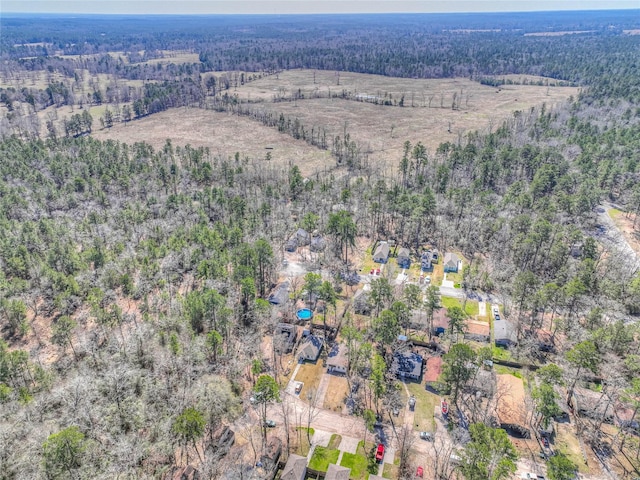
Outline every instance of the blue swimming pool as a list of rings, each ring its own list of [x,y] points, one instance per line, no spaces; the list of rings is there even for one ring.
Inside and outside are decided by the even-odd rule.
[[[297,311],[296,315],[299,320],[308,320],[312,318],[313,316],[313,312],[309,309],[305,308]]]

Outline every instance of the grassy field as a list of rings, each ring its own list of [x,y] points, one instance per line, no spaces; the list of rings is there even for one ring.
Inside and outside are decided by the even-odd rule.
[[[308,431],[309,435],[307,435],[307,427],[297,427],[295,434],[292,436],[293,448],[293,453],[304,456],[308,454],[310,447],[308,437],[312,438],[315,432],[313,428],[309,428]]]
[[[338,449],[328,447],[316,446],[313,454],[309,463],[309,468],[318,471],[326,471],[331,463],[335,464],[337,462],[340,452]]]
[[[319,360],[316,364],[308,363],[301,365],[295,378],[296,381],[300,381],[304,383],[304,385],[299,395],[299,398],[306,400],[309,393],[313,392],[317,392],[323,370],[322,364]]]
[[[435,431],[434,408],[439,401],[439,397],[430,392],[426,391],[421,383],[406,383],[409,392],[416,398],[416,402],[414,416],[414,430],[419,431]]]
[[[570,424],[563,424],[557,423],[557,435],[555,441],[555,447],[569,458],[577,467],[581,473],[589,474],[589,469],[588,464],[586,464],[580,448],[579,441],[573,432],[571,431],[572,427]]]
[[[407,139],[413,143],[421,141],[433,152],[441,142],[457,142],[466,132],[487,129],[500,123],[502,119],[512,116],[514,110],[528,111],[531,107],[545,103],[549,106],[578,93],[578,88],[522,85],[505,86],[499,89],[460,78],[452,79],[407,79],[341,72],[338,77],[335,72],[304,70],[293,70],[266,77],[238,88],[237,93],[241,98],[262,99],[266,101],[265,108],[298,118],[309,128],[313,125],[325,127],[332,135],[343,135],[345,126],[353,139],[370,151],[369,158],[373,161],[378,160],[386,164],[399,161],[402,155],[402,146]],[[399,101],[404,96],[404,107],[384,106],[361,102],[326,97],[343,91]],[[277,96],[288,98],[293,91],[302,93],[305,99],[294,102],[269,103]],[[451,108],[454,95],[461,101],[458,109]],[[312,98],[321,94],[324,98]]]
[[[348,392],[348,383],[346,377],[342,377],[330,375],[329,383],[324,401],[323,408],[339,412],[341,412],[344,404],[344,400]]]
[[[367,442],[366,447],[363,441],[360,441],[355,454],[344,452],[341,461],[340,465],[351,469],[350,480],[367,480],[369,473],[367,469],[369,464],[367,455],[374,446],[372,443]]]
[[[479,305],[478,301],[474,300],[467,300],[465,306],[464,310],[467,314],[472,317],[477,317],[479,313]],[[456,298],[443,296],[441,299],[441,303],[444,308],[450,308],[456,306],[462,308],[462,301]]]
[[[298,165],[304,175],[309,175],[318,170],[335,165],[335,161],[329,153],[308,145],[303,140],[298,140],[245,118],[207,110],[179,108],[162,112],[124,124],[118,124],[107,130],[94,130],[92,136],[101,140],[110,139],[119,140],[130,144],[140,141],[145,141],[157,149],[162,147],[169,138],[175,146],[183,146],[189,144],[193,147],[208,147],[213,154],[226,158],[232,158],[237,151],[243,159],[246,155],[253,159],[265,159],[267,151],[271,153],[272,161],[264,161],[265,168],[273,168],[285,166],[292,162]],[[266,147],[273,148],[266,151]]]

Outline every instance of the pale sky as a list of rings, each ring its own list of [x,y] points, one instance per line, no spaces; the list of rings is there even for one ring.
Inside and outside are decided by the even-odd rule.
[[[319,13],[403,13],[489,12],[542,11],[575,10],[631,9],[640,9],[640,0],[429,0],[425,1],[411,0],[274,0],[84,0],[0,0],[0,12],[51,13],[149,14],[296,14]]]

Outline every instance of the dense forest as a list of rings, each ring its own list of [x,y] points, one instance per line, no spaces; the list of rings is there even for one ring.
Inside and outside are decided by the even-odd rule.
[[[349,276],[360,269],[357,244],[391,239],[419,254],[424,244],[457,251],[469,260],[460,278],[466,299],[479,292],[495,294],[517,330],[509,358],[532,369],[525,374],[537,426],[554,417],[561,384],[570,398],[577,387],[590,384],[612,408],[622,401],[634,414],[613,432],[603,427],[606,414],[579,421],[578,438],[594,450],[612,478],[632,478],[640,469],[637,412],[640,402],[640,267],[637,254],[600,235],[599,209],[612,204],[634,223],[640,207],[640,36],[623,33],[638,28],[638,14],[582,14],[320,17],[183,17],[167,19],[81,17],[43,24],[48,17],[3,16],[1,79],[39,72],[52,77],[44,86],[2,87],[0,169],[0,478],[165,478],[172,467],[195,463],[202,478],[262,478],[252,468],[268,443],[266,426],[256,433],[245,422],[252,394],[265,404],[259,421],[263,424],[280,388],[265,381],[287,377],[274,349],[265,353],[261,343],[283,318],[267,300],[279,277],[286,240],[300,227],[327,237],[329,247],[292,286],[288,309],[315,296],[325,301],[324,328],[329,320],[349,349],[348,382],[367,384],[355,410],[373,430],[371,415],[398,408],[398,380],[387,371],[398,348],[396,337],[414,326],[412,312],[420,311],[431,321],[440,304],[432,288],[419,295],[411,286],[396,287],[385,277],[372,281],[366,316],[355,310]],[[581,94],[552,109],[544,105],[516,114],[487,131],[468,132],[459,143],[446,142],[428,152],[419,137],[405,144],[403,156],[388,159],[392,167],[364,162],[354,141],[303,135],[288,117],[264,114],[232,94],[232,87],[292,68],[345,71],[411,78],[467,77],[477,81],[506,74],[539,75],[581,87]],[[204,147],[99,141],[90,136],[97,123],[81,105],[110,105],[118,116],[102,116],[103,129],[177,107],[211,108],[248,118],[330,152],[337,162],[323,172],[304,179],[294,161],[284,166],[239,154],[226,158]],[[433,478],[509,478],[517,466],[509,442],[502,454],[505,472],[487,472],[480,445],[502,440],[480,410],[468,409],[470,428],[460,438],[462,462],[456,469],[435,456]],[[475,380],[472,368],[497,355],[454,340],[461,309],[447,308],[452,327],[441,344],[445,351],[441,392],[463,410],[475,400],[467,388]],[[218,446],[220,428],[231,425],[254,454],[226,454]],[[112,76],[112,85],[78,98],[79,71]],[[562,453],[547,461],[549,479],[574,478],[574,467]],[[65,106],[77,108],[58,131],[51,119],[41,128],[38,111]],[[199,63],[148,64],[169,50],[186,50],[199,55]],[[409,446],[398,440],[398,478],[414,478]],[[555,348],[540,352],[537,331],[548,330]],[[524,33],[590,31],[568,36],[528,36]],[[285,451],[294,450],[287,423]],[[131,87],[124,80],[144,81]]]

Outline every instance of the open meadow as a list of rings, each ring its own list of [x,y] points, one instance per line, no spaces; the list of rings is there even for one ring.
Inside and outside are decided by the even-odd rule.
[[[578,88],[525,85],[507,85],[499,88],[487,86],[465,79],[413,80],[374,75],[305,70],[294,70],[271,75],[230,90],[241,99],[257,102],[257,108],[299,119],[308,131],[313,127],[326,129],[329,135],[343,137],[345,130],[369,156],[369,160],[392,168],[401,159],[404,142],[409,141],[413,144],[421,141],[432,154],[441,142],[460,142],[469,131],[494,129],[518,110],[524,112],[545,103],[548,108],[578,93]],[[191,109],[174,109],[105,130],[94,129],[94,137],[102,139],[111,138],[127,142],[146,141],[159,148],[169,137],[175,145],[207,146],[220,155],[229,156],[237,153],[255,158],[265,157],[269,151],[273,162],[296,163],[306,175],[334,165],[330,154],[248,119],[207,110]],[[399,102],[404,95],[404,107],[371,103],[373,97]],[[299,92],[297,101],[273,101],[291,97],[292,92]],[[344,89],[352,99],[333,98]],[[366,96],[368,102],[355,100]],[[451,108],[455,95],[456,109]]]

